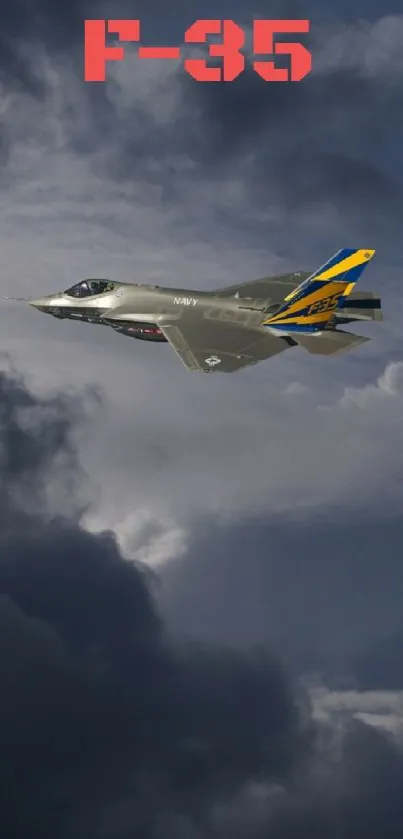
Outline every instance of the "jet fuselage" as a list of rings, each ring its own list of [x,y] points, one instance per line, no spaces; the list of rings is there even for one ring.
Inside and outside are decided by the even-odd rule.
[[[362,272],[375,253],[374,249],[342,248],[315,272],[302,271],[274,275],[210,291],[113,282],[106,279],[85,279],[65,291],[27,302],[32,306],[59,319],[69,319],[107,325],[119,333],[144,340],[169,343],[188,370],[234,372],[275,356],[292,347],[301,347],[310,354],[335,356],[367,342],[368,338],[338,329],[339,322],[348,324],[358,320],[382,320],[381,301],[371,292],[355,292],[354,288]]]
[[[111,326],[120,333],[145,340],[167,342],[157,322],[166,315],[176,318],[185,308],[191,320],[193,313],[196,321],[202,316],[206,320],[213,319],[217,321],[259,326],[264,312],[270,310],[270,300],[236,296],[220,297],[217,292],[197,291],[190,289],[116,283],[98,280],[80,282],[70,290],[29,301],[32,306],[59,319],[71,319]],[[79,294],[89,287],[90,283],[104,283],[106,287],[99,293]],[[279,304],[274,304],[275,310]]]

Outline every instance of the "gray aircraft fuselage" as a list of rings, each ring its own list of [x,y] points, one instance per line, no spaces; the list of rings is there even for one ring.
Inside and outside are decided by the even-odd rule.
[[[372,258],[374,251],[341,250],[328,263],[332,277],[341,259],[342,269],[339,284],[331,279],[317,285],[316,276],[304,271],[266,277],[210,291],[113,282],[103,279],[85,279],[65,291],[26,301],[32,306],[59,319],[69,319],[109,326],[121,334],[148,341],[169,343],[188,370],[234,372],[298,346],[312,354],[335,355],[360,345],[370,339],[337,329],[337,325],[362,320],[382,320],[381,301],[371,292],[353,292],[354,274],[351,283],[345,277],[351,269],[349,260],[360,264]]]
[[[189,289],[118,283],[110,283],[106,281],[83,281],[67,291],[28,301],[34,307],[59,319],[70,319],[93,323],[99,323],[113,327],[118,332],[145,340],[166,342],[166,338],[158,327],[158,321],[162,318],[168,316],[175,318],[185,309],[190,320],[209,319],[234,323],[241,325],[259,327],[264,313],[269,311],[272,301],[274,310],[280,305],[280,301],[275,302],[266,298],[242,297],[237,295],[221,297],[217,291],[197,291]],[[89,282],[103,282],[111,288],[98,293],[80,297],[71,296]]]

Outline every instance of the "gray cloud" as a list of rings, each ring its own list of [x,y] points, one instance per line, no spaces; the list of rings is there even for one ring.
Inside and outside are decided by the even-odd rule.
[[[217,528],[211,519],[206,519],[200,527],[199,533],[182,558],[167,564],[161,569],[161,598],[166,619],[175,631],[237,645],[273,644],[299,674],[307,670],[320,672],[333,684],[357,684],[367,689],[401,688],[401,670],[398,659],[401,649],[400,636],[393,639],[402,629],[401,537],[402,533],[400,514],[386,515],[382,508],[377,513],[336,511],[331,514],[320,514],[302,521],[292,521],[288,515],[260,517]],[[385,537],[388,543],[388,551],[384,551]]]
[[[323,202],[331,204],[339,225],[354,224],[361,233],[365,225],[381,225],[383,235],[397,234],[394,220],[402,205],[402,185],[396,167],[390,168],[390,153],[402,133],[399,100],[401,17],[388,16],[371,23],[324,24],[314,18],[312,49],[315,57],[314,72],[300,85],[267,85],[250,69],[232,84],[197,84],[186,76],[182,68],[142,65],[130,53],[124,65],[111,65],[108,85],[82,85],[76,51],[69,57],[58,42],[57,33],[76,40],[83,37],[76,29],[80,12],[79,3],[66,17],[45,16],[55,40],[48,44],[45,24],[41,30],[50,65],[38,48],[23,53],[42,87],[36,98],[46,101],[47,119],[56,99],[65,138],[77,153],[90,155],[92,164],[106,177],[133,184],[140,182],[156,185],[168,206],[184,200],[189,211],[192,192],[208,182],[210,190],[242,171],[242,200],[266,213],[277,206],[280,214],[286,213],[291,226],[304,209],[321,213]]]
[[[7,529],[10,525],[15,526],[20,515],[26,520],[27,513],[38,515],[45,509],[52,510],[55,504],[62,504],[69,517],[79,519],[86,508],[85,492],[81,492],[82,482],[77,479],[81,474],[75,451],[76,440],[71,439],[72,426],[85,419],[92,403],[99,401],[99,396],[94,389],[88,389],[86,396],[78,398],[74,392],[35,397],[29,392],[21,375],[9,363],[5,371],[0,371],[0,426],[1,436],[0,459],[0,490],[2,527]],[[61,472],[64,480],[58,480]]]
[[[22,528],[9,517],[1,532],[0,553],[2,708],[1,718],[2,788],[8,792],[2,807],[2,825],[7,835],[27,836],[37,823],[39,836],[72,835],[101,836],[103,818],[118,818],[121,805],[127,810],[128,827],[109,828],[115,836],[125,836],[127,829],[138,829],[149,837],[166,808],[177,807],[191,820],[207,813],[213,803],[233,794],[251,779],[287,776],[298,744],[297,713],[278,664],[266,655],[244,657],[238,653],[189,647],[172,649],[161,633],[162,628],[154,607],[147,568],[123,561],[112,533],[91,534],[64,515],[49,521],[37,511]],[[63,477],[71,454],[65,434],[74,420],[68,417],[69,401],[64,398],[37,401],[22,382],[2,376],[3,412],[0,428],[1,453],[17,445],[19,457],[11,458],[7,471],[1,471],[2,491],[12,512],[18,502],[6,492],[11,483],[33,481],[55,461]],[[151,799],[141,801],[145,789]]]
[[[403,686],[403,677],[401,664],[403,652],[403,630],[402,621],[399,621],[399,626],[395,631],[376,639],[374,644],[357,652],[352,661],[352,670],[358,683],[368,690],[375,689],[380,686],[388,690],[400,690]]]
[[[0,660],[2,688],[0,723],[2,810],[2,828],[10,836],[124,838],[134,833],[148,839],[162,836],[205,837],[209,835],[245,837],[320,835],[331,828],[335,837],[394,836],[402,816],[398,779],[403,768],[399,744],[366,724],[350,718],[353,710],[381,709],[382,698],[344,700],[349,711],[340,729],[336,713],[342,699],[316,694],[314,715],[288,683],[281,666],[266,652],[236,652],[229,648],[171,641],[155,609],[152,578],[144,566],[123,561],[112,533],[92,534],[66,515],[49,520],[45,509],[32,515],[24,528],[10,526],[0,531]],[[3,493],[10,480],[24,482],[58,465],[61,480],[67,467],[78,468],[69,441],[76,419],[76,407],[65,395],[46,400],[28,389],[22,378],[2,373],[2,391],[7,408],[0,422],[0,451],[17,439],[20,457],[11,460],[7,473],[1,472]],[[6,496],[10,512],[19,503],[13,496]],[[43,447],[44,436],[55,442]]]

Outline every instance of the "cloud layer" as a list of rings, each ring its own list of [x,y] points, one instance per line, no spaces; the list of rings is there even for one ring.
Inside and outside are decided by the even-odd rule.
[[[208,837],[213,829],[216,836],[257,837],[272,836],[321,835],[332,826],[335,837],[393,835],[403,812],[395,780],[403,768],[400,746],[378,731],[350,717],[357,705],[367,712],[377,704],[358,699],[343,703],[351,710],[341,729],[333,715],[339,704],[316,691],[316,711],[311,716],[310,703],[292,688],[280,664],[266,652],[240,652],[219,646],[212,647],[171,641],[155,608],[151,575],[145,566],[124,561],[112,533],[90,534],[75,516],[50,511],[44,498],[34,511],[25,512],[24,490],[31,486],[35,492],[53,472],[72,489],[72,474],[81,483],[72,443],[78,403],[62,394],[46,399],[29,390],[22,378],[5,370],[0,377],[3,410],[0,425],[0,453],[7,468],[0,471],[4,519],[0,534],[0,601],[2,697],[0,721],[2,797],[2,825],[7,836],[74,837],[124,839],[133,833],[148,839],[161,836]]]
[[[64,397],[38,402],[19,380],[2,373],[1,453],[9,468],[0,472],[4,522],[0,550],[2,707],[1,726],[3,791],[8,791],[2,807],[2,824],[7,835],[70,836],[126,836],[129,829],[138,829],[150,837],[166,809],[177,807],[191,820],[215,802],[234,794],[249,779],[288,773],[295,745],[297,715],[279,666],[268,657],[246,657],[221,650],[171,649],[156,615],[147,570],[122,560],[112,533],[90,534],[72,517],[48,518],[47,506],[37,510],[20,527],[20,494],[13,489],[41,486],[43,475],[54,466],[72,489],[67,467],[76,468],[69,442],[75,406]],[[13,442],[18,446],[18,457],[13,455]]]

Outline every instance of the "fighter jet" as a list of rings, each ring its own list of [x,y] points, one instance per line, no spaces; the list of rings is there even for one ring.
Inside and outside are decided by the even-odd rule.
[[[371,292],[355,293],[354,288],[362,272],[375,255],[375,250],[346,248],[340,250],[314,273],[304,271],[272,276],[212,291],[202,291],[109,281],[105,279],[86,279],[61,292],[38,299],[28,299],[30,305],[59,319],[71,319],[110,326],[120,334],[147,341],[169,343],[189,371],[234,372],[274,356],[290,348],[300,347],[312,354],[336,355],[359,346],[370,339],[342,330],[339,326],[358,321],[382,321],[381,300]]]

